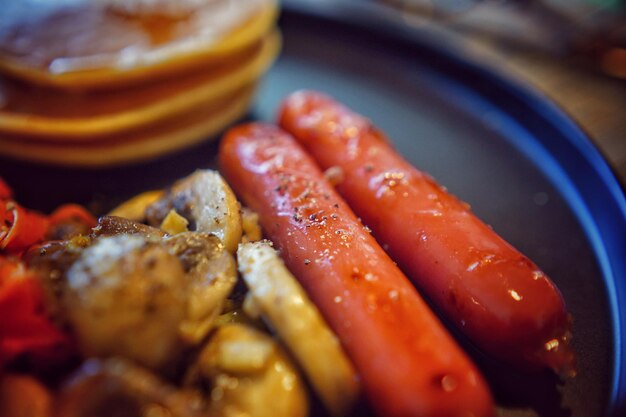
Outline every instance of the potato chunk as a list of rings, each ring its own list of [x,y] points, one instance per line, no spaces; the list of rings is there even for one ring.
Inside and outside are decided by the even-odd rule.
[[[208,381],[211,387],[209,410],[208,415],[212,417],[304,417],[308,415],[308,401],[303,382],[288,357],[270,336],[252,328],[241,324],[229,324],[220,327],[201,353],[198,365],[201,376]]]
[[[175,183],[165,194],[162,198],[155,202],[146,209],[146,215],[149,223],[158,227],[172,209],[189,221],[189,230],[213,234],[220,239],[229,252],[234,253],[242,235],[242,222],[239,203],[229,186],[218,172],[210,170],[198,170],[189,176]]]

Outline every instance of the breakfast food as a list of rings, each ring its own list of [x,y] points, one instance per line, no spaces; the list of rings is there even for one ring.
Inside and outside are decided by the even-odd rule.
[[[161,1],[139,0],[120,1],[114,0],[61,0],[43,3],[33,0],[26,0],[5,5],[0,28],[0,70],[15,77],[36,84],[76,90],[91,90],[132,85],[180,73],[184,70],[228,61],[236,53],[255,43],[271,30],[277,16],[277,6],[275,0],[205,0]]]
[[[276,332],[289,347],[292,354],[296,357],[318,393],[333,415],[338,416],[345,415],[356,401],[359,394],[358,378],[351,363],[346,357],[336,337],[329,329],[318,311],[297,281],[284,264],[278,253],[269,241],[240,243],[237,253],[239,271],[249,290],[246,301],[269,318]]]
[[[253,123],[230,129],[221,144],[218,160],[222,171],[199,170],[161,190],[145,191],[96,220],[81,206],[66,204],[48,215],[24,208],[14,200],[12,190],[0,178],[0,317],[0,414],[9,417],[95,417],[118,413],[131,416],[305,417],[316,408],[334,416],[361,415],[362,404],[381,416],[494,416],[494,407],[488,384],[418,293],[348,205],[355,207],[399,260],[434,258],[427,271],[440,281],[454,280],[457,264],[467,265],[466,287],[454,292],[454,306],[463,306],[463,297],[490,296],[491,308],[498,303],[499,282],[486,274],[494,267],[497,276],[504,275],[510,263],[500,259],[510,255],[514,266],[537,268],[480,224],[462,203],[443,191],[434,181],[402,160],[368,121],[319,93],[305,92],[290,96],[283,105],[280,122],[312,150],[312,156],[288,133],[273,125]],[[506,327],[480,346],[487,352],[535,371],[547,365],[566,373],[572,357],[553,322],[570,324],[562,304],[540,305],[559,293],[543,275],[535,274],[540,295],[514,287],[507,294],[519,303],[531,301],[532,308],[512,311],[526,319],[519,335]],[[461,326],[492,325],[494,311],[484,310],[479,316],[464,308],[451,317],[471,321]],[[538,355],[528,355],[543,334],[538,322],[560,343]],[[464,234],[469,229],[489,245],[490,255],[468,260],[480,246]],[[395,248],[374,217],[379,215],[404,247]],[[398,224],[421,238],[416,245]],[[549,320],[550,308],[557,308],[556,320]],[[409,206],[391,199],[399,193]],[[323,173],[313,156],[329,169]],[[416,193],[427,189],[426,201]],[[334,187],[349,197],[345,202]],[[237,196],[250,206],[242,208]],[[506,338],[518,337],[509,345]]]
[[[307,297],[285,270],[276,277],[281,284],[292,283],[275,293],[265,291],[257,282],[280,262],[277,255],[260,256],[268,246],[250,241],[261,236],[249,210],[242,216],[239,203],[219,172],[201,169],[166,189],[144,193],[114,209],[112,213],[132,218],[104,215],[96,221],[80,206],[66,204],[48,216],[25,209],[13,200],[10,188],[0,180],[0,196],[3,206],[0,234],[0,311],[6,319],[0,323],[0,398],[11,395],[11,400],[0,404],[3,417],[23,417],[31,408],[33,417],[80,417],[108,415],[117,410],[125,415],[146,415],[150,409],[176,417],[210,416],[307,417],[311,399],[301,369],[332,415],[345,416],[359,399],[359,381],[340,344]],[[241,241],[238,258],[256,297],[248,297],[238,277],[235,253]],[[254,310],[255,301],[259,306],[275,301],[274,308]],[[305,336],[319,337],[318,344],[307,345]],[[277,338],[267,328],[278,329]],[[34,376],[43,376],[44,386]],[[288,318],[279,312],[296,314]]]
[[[63,366],[75,353],[71,339],[68,335],[52,323],[46,312],[50,310],[46,304],[46,295],[34,272],[26,268],[20,257],[26,250],[44,240],[64,238],[77,234],[84,233],[96,224],[95,219],[82,207],[74,205],[61,206],[49,216],[25,208],[16,202],[13,198],[11,189],[0,178],[0,316],[4,319],[0,320],[0,374],[4,367],[23,356],[27,356],[28,362],[43,371]]]
[[[0,154],[19,159],[57,165],[95,168],[139,161],[154,158],[200,142],[218,133],[226,126],[237,120],[247,109],[254,92],[254,86],[244,88],[226,100],[206,105],[192,111],[177,115],[170,119],[164,119],[140,129],[128,131],[98,140],[80,142],[70,141],[61,142],[48,140],[38,141],[28,138],[6,134],[0,136]]]
[[[295,93],[284,101],[279,117],[281,126],[292,133],[311,154],[323,169],[331,168],[340,169],[342,176],[336,187],[355,211],[372,230],[379,241],[388,248],[391,255],[411,276],[418,288],[436,304],[442,314],[485,352],[525,370],[548,367],[564,375],[574,374],[574,356],[569,346],[570,320],[563,298],[554,284],[535,264],[502,239],[488,226],[471,213],[467,205],[448,193],[429,176],[413,167],[393,150],[388,140],[370,121],[322,94],[304,91]]]
[[[383,416],[451,416],[465,413],[477,416],[492,416],[493,404],[487,387],[478,371],[437,319],[405,277],[380,247],[328,182],[314,162],[289,135],[272,125],[250,124],[231,129],[225,136],[219,152],[220,167],[228,182],[247,205],[258,213],[263,230],[279,249],[286,264],[298,279],[338,336],[362,379],[365,392],[376,411]]]
[[[154,123],[160,119],[190,111],[230,97],[243,87],[255,82],[275,59],[280,46],[280,35],[276,32],[267,35],[251,48],[239,54],[224,64],[193,71],[167,81],[140,84],[131,89],[76,92],[64,92],[60,94],[58,90],[41,88],[22,82],[0,78],[0,94],[3,98],[3,104],[0,108],[0,129],[8,134],[29,136],[42,141],[68,141],[84,142]]]
[[[123,164],[155,158],[209,139],[245,113],[253,96],[257,82],[273,63],[280,49],[280,36],[274,27],[277,14],[276,0],[145,0],[57,1],[44,4],[29,0],[12,3],[4,9],[0,29],[0,155],[47,164],[91,167]]]
[[[211,234],[219,238],[226,249],[232,253],[236,251],[242,236],[242,222],[239,203],[229,186],[219,173],[205,170],[196,172],[172,185],[160,198],[145,208],[145,216],[148,223],[157,227],[162,224],[173,210],[181,215],[192,224],[195,231]]]

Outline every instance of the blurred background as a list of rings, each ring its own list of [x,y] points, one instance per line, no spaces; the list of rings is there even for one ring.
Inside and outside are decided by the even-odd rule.
[[[622,184],[626,183],[626,1],[622,0],[342,0],[347,1],[365,1],[397,15],[407,25],[435,31],[461,45],[462,49],[485,63],[496,67],[522,81],[529,83],[554,100],[588,132],[615,169]]]
[[[281,40],[275,21],[280,9],[275,0],[105,0],[0,0],[0,154],[26,161],[76,167],[106,167],[157,159],[216,137],[222,129],[248,112],[255,88],[281,52]],[[552,99],[586,131],[610,163],[623,185],[626,181],[626,0],[279,0],[284,5],[303,5],[305,9],[346,9],[347,15],[361,9],[373,9],[371,25],[414,28],[453,54],[458,53],[532,87]]]

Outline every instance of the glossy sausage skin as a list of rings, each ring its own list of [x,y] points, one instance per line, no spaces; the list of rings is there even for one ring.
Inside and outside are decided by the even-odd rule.
[[[229,130],[222,142],[219,155],[220,168],[229,183],[246,204],[258,213],[264,230],[280,251],[285,263],[301,283],[337,335],[360,375],[368,398],[379,415],[387,417],[493,416],[493,405],[488,389],[480,374],[433,314],[407,279],[372,237],[328,182],[310,157],[291,137],[274,126],[259,124],[249,124]]]
[[[573,374],[574,358],[569,346],[570,319],[560,292],[546,275],[532,262],[500,237],[488,226],[471,213],[468,206],[447,192],[428,175],[414,168],[393,149],[385,136],[372,125],[370,121],[320,93],[303,91],[292,94],[284,101],[280,114],[280,125],[295,136],[301,145],[308,150],[322,168],[339,167],[342,175],[338,190],[352,208],[373,231],[376,238],[412,279],[423,294],[432,300],[446,319],[453,323],[476,345],[490,355],[524,370],[533,370],[549,367],[565,375]]]

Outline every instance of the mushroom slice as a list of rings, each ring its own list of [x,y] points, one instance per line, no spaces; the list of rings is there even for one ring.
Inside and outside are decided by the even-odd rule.
[[[240,244],[237,254],[239,270],[250,291],[248,295],[254,303],[285,343],[299,363],[323,402],[335,416],[344,415],[354,404],[360,390],[355,370],[342,349],[336,337],[327,325],[314,305],[268,241]]]
[[[204,410],[205,406],[200,395],[194,392],[178,390],[162,381],[157,376],[146,370],[122,359],[113,358],[104,361],[93,359],[86,361],[70,380],[63,385],[58,397],[55,416],[62,417],[142,417],[149,416],[196,417],[205,416]]]
[[[209,382],[211,389],[208,415],[212,417],[303,417],[308,415],[308,400],[303,383],[298,375],[295,367],[273,338],[253,328],[239,324],[228,324],[219,328],[200,354],[198,365],[200,376]]]
[[[103,216],[98,219],[98,223],[96,227],[92,229],[91,237],[95,238],[102,236],[113,236],[122,234],[143,235],[152,238],[158,238],[165,237],[167,234],[158,228],[145,225],[123,217],[109,215],[107,216]]]
[[[179,258],[186,274],[188,293],[187,308],[184,321],[180,324],[180,336],[186,343],[193,344],[199,343],[208,333],[213,325],[216,318],[222,310],[224,302],[231,292],[237,280],[237,272],[234,258],[224,247],[217,237],[209,234],[193,232],[183,232],[168,238],[164,241],[170,252]]]
[[[34,274],[41,285],[45,299],[44,305],[48,314],[60,325],[64,325],[66,320],[62,300],[67,287],[66,272],[77,259],[79,259],[84,249],[92,243],[89,237],[80,236],[64,241],[52,241],[33,246],[26,252],[23,258],[28,267]]]
[[[160,242],[152,242],[140,235],[120,235],[96,239],[92,245],[83,251],[80,257],[67,271],[67,286],[63,296],[63,304],[82,352],[88,356],[124,356],[150,368],[161,368],[173,358],[179,347],[179,327],[187,314],[187,277],[181,261]]]
[[[172,209],[189,221],[189,230],[213,234],[219,238],[229,252],[234,253],[241,238],[242,232],[242,223],[239,203],[231,189],[218,172],[210,170],[198,170],[189,176],[177,182],[167,191],[163,197],[149,206],[146,210],[146,216],[149,223],[154,226],[159,226]]]

